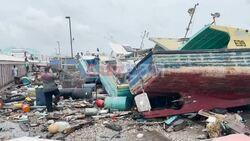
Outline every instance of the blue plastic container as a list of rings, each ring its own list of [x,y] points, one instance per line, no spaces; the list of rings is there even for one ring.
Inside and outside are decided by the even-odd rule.
[[[46,102],[45,97],[43,90],[43,88],[39,87],[41,88],[37,87],[39,88],[36,88],[36,105],[39,106],[46,106]]]

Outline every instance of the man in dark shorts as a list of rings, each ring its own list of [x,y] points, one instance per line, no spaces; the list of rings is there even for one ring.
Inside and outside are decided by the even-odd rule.
[[[46,71],[42,74],[41,78],[43,82],[43,89],[45,97],[47,110],[49,112],[53,112],[52,102],[53,100],[53,94],[55,97],[55,99],[54,102],[56,106],[58,101],[59,101],[60,93],[57,87],[57,83],[56,85],[55,81],[57,78],[57,76],[52,73],[50,73],[50,67],[46,67],[45,70]]]

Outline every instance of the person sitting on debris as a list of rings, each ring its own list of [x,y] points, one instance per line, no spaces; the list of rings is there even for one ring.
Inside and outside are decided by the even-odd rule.
[[[18,70],[18,69],[14,64],[12,71],[12,76],[13,74],[15,84],[19,84]]]
[[[43,82],[43,89],[45,97],[46,103],[46,107],[48,112],[53,112],[52,102],[53,98],[52,97],[54,94],[55,98],[54,102],[56,106],[58,101],[59,101],[60,93],[57,87],[57,83],[56,85],[55,81],[57,78],[57,76],[52,73],[50,73],[50,67],[46,67],[45,70],[45,71],[41,76],[41,78]]]

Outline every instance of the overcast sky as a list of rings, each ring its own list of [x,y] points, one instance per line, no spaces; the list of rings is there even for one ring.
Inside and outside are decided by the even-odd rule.
[[[83,51],[84,52],[88,50],[95,51],[97,47],[102,51],[106,52],[110,51],[109,42],[112,40],[121,43],[129,44],[135,47],[139,47],[143,30],[149,31],[149,37],[183,37],[190,17],[187,12],[188,8],[193,7],[195,3],[199,2],[192,27],[191,31],[189,35],[192,35],[205,25],[212,21],[210,14],[212,12],[221,12],[221,17],[217,20],[217,24],[223,25],[233,26],[250,29],[250,20],[249,16],[250,10],[250,0],[161,0],[0,0],[0,48],[11,47],[33,48],[50,55],[55,52],[57,45],[56,41],[60,41],[63,54],[70,54],[69,32],[68,23],[64,16],[71,16],[72,20],[72,28],[74,40],[73,45],[75,52]],[[149,47],[153,45],[149,41],[145,41],[145,46]]]

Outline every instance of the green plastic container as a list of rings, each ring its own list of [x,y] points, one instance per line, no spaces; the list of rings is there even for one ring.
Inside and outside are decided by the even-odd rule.
[[[131,99],[128,97],[108,97],[106,98],[105,99],[105,108],[110,109],[126,110],[130,108],[131,106]]]
[[[22,84],[26,86],[31,84],[31,80],[27,77],[22,77],[21,82],[22,80]]]

